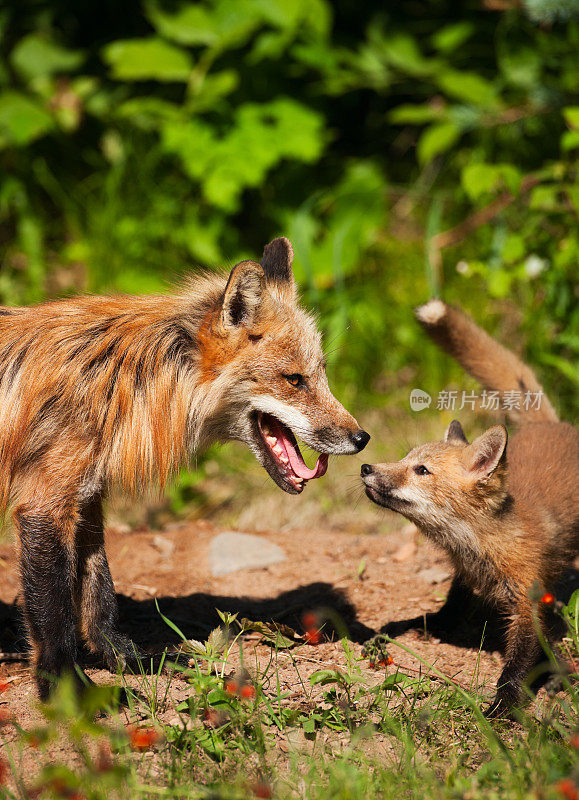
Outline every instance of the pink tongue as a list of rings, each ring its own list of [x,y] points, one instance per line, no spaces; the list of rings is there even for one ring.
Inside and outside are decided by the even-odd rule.
[[[288,456],[293,472],[299,477],[303,479],[309,480],[323,476],[327,472],[328,454],[321,454],[318,459],[316,466],[312,469],[308,468],[304,461],[300,451],[285,435],[281,427],[277,434],[279,440],[280,438]]]

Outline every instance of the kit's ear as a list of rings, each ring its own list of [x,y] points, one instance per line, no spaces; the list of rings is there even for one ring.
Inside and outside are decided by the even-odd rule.
[[[292,269],[293,255],[293,248],[288,238],[284,237],[280,237],[273,240],[265,246],[261,261],[261,265],[265,274],[267,281],[278,286],[281,289],[290,289],[293,293],[294,287],[294,278]]]
[[[452,420],[446,431],[443,441],[453,444],[469,444],[460,422],[457,420]]]
[[[503,425],[495,425],[482,434],[469,445],[462,453],[463,462],[468,470],[474,475],[479,482],[486,482],[498,467],[504,455],[508,437],[506,429]]]
[[[263,297],[265,278],[263,269],[258,263],[251,261],[244,261],[237,264],[231,271],[224,294],[221,312],[221,321],[224,329],[233,329],[241,327],[250,327],[254,324]]]

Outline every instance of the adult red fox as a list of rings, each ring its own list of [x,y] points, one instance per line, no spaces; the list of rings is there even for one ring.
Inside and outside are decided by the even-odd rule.
[[[403,514],[448,553],[456,571],[446,602],[437,613],[426,615],[426,626],[432,631],[447,629],[463,618],[472,589],[505,614],[507,621],[505,664],[498,682],[496,697],[486,714],[500,717],[522,701],[522,684],[543,653],[534,626],[530,589],[535,582],[551,592],[557,579],[579,551],[579,432],[571,425],[560,421],[530,369],[473,323],[466,315],[436,299],[417,310],[417,317],[429,335],[490,391],[520,393],[519,430],[508,442],[506,428],[496,424],[469,444],[458,421],[452,421],[442,442],[432,442],[416,448],[398,463],[362,465],[361,472],[368,497],[378,504]],[[412,628],[424,628],[425,620],[423,616],[386,625],[382,632],[392,637]],[[367,644],[368,651],[382,646],[380,635]],[[526,393],[533,393],[533,403],[525,402]]]
[[[154,297],[83,297],[26,308],[0,309],[0,507],[11,507],[20,542],[24,606],[39,694],[45,699],[54,676],[75,668],[77,627],[91,650],[102,655],[111,669],[132,653],[132,644],[117,631],[117,604],[103,542],[102,499],[113,483],[134,491],[154,480],[161,484],[197,451],[214,441],[240,440],[248,445],[279,487],[291,494],[301,493],[307,481],[325,474],[329,454],[359,453],[370,438],[329,391],[319,333],[311,316],[299,307],[292,272],[292,249],[289,240],[280,237],[265,247],[261,263],[242,261],[228,274],[216,273],[195,278],[178,294]],[[296,442],[296,435],[321,454],[314,470],[306,467]]]

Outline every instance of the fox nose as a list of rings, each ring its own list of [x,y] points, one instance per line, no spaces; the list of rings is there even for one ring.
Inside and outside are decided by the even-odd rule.
[[[370,435],[366,432],[362,430],[360,430],[351,436],[351,439],[358,452],[364,449],[370,439]]]
[[[373,469],[372,465],[368,464],[363,464],[361,467],[361,476],[364,477],[369,475],[373,473]]]

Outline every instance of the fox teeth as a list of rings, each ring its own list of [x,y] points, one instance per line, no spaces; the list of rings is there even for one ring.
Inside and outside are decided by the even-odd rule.
[[[274,444],[272,447],[273,452],[277,454],[278,456],[283,454],[283,450],[281,446],[277,442],[275,446]]]
[[[287,464],[289,463],[289,460],[286,454],[282,453],[279,454],[279,459],[282,463]]]
[[[267,442],[272,446],[276,445],[277,443],[277,438],[274,436],[269,434],[265,436]]]

